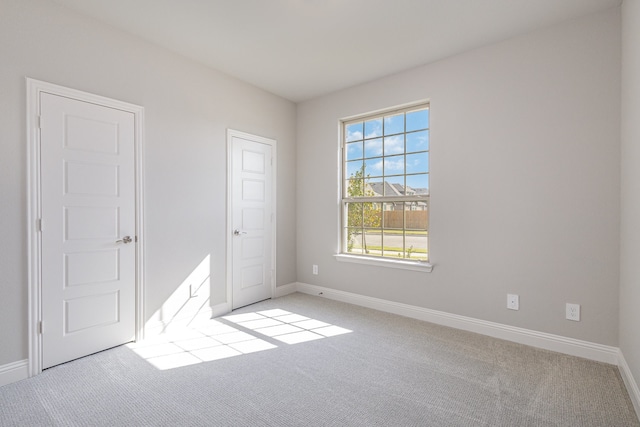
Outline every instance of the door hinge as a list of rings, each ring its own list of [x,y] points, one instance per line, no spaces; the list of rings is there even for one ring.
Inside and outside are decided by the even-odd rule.
[[[36,222],[36,228],[38,232],[42,232],[42,219],[37,219]]]
[[[43,323],[41,320],[38,325],[38,332],[39,334],[43,334]]]
[[[36,117],[37,128],[40,129],[42,128],[42,118],[40,115]]]

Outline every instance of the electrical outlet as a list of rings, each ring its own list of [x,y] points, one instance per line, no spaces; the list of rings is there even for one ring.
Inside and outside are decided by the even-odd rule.
[[[513,310],[519,310],[519,296],[515,294],[508,294],[507,297],[507,308]]]
[[[318,275],[318,265],[313,265],[312,270],[312,274],[314,275]]]
[[[568,303],[566,305],[566,319],[574,321],[580,321],[580,304]]]

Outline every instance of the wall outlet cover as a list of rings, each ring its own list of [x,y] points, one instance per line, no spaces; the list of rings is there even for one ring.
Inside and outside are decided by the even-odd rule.
[[[580,304],[568,303],[566,305],[566,319],[574,321],[580,321]]]

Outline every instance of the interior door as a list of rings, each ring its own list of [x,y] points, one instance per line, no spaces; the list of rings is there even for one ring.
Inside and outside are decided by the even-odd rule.
[[[42,351],[43,369],[133,340],[135,335],[135,157],[135,134],[133,113],[43,92],[40,99],[42,242]]]
[[[232,206],[232,309],[239,308],[272,297],[273,269],[273,248],[272,181],[273,177],[272,146],[255,140],[249,136],[236,136],[231,136],[232,156],[231,166],[232,194],[231,198]]]

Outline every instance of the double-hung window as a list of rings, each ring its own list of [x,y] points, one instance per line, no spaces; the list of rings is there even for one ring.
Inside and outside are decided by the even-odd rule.
[[[342,235],[341,254],[400,261],[429,262],[428,232],[429,192],[429,104],[422,104],[417,106],[375,114],[342,122],[342,139]]]

